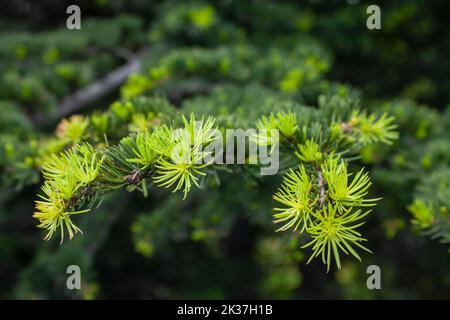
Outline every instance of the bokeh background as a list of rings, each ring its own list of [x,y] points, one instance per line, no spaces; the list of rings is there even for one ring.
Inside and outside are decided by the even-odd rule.
[[[0,233],[0,297],[8,299],[80,299],[263,298],[286,299],[450,299],[449,245],[450,237],[450,136],[450,18],[450,3],[446,1],[270,1],[169,1],[125,0],[55,1],[7,0],[0,3]],[[115,100],[155,95],[165,96],[177,108],[193,109],[205,106],[204,112],[233,110],[244,115],[268,101],[293,100],[302,104],[315,105],[320,94],[333,94],[369,109],[385,110],[396,117],[401,138],[391,147],[374,147],[363,150],[361,163],[370,169],[374,184],[373,194],[384,197],[363,229],[374,255],[364,254],[362,263],[346,258],[341,271],[333,269],[328,273],[320,261],[307,265],[297,234],[277,234],[271,220],[272,195],[280,178],[257,181],[237,176],[227,177],[219,187],[195,191],[184,202],[181,195],[154,189],[146,199],[139,193],[117,192],[107,198],[102,207],[78,220],[84,234],[60,246],[58,240],[45,242],[32,216],[41,178],[34,157],[62,119],[73,114],[89,114],[110,108]],[[95,83],[124,66],[138,67],[135,74],[108,89],[84,103],[67,103],[74,93]],[[82,272],[82,290],[69,291],[66,287],[66,267],[72,264],[80,265]],[[66,27],[66,7],[75,3],[81,7],[81,30],[68,31]],[[366,9],[369,4],[379,4],[382,15],[382,30],[368,30]],[[368,290],[366,268],[372,264],[379,265],[382,271],[382,290]],[[134,119],[133,125],[139,126],[146,119]]]

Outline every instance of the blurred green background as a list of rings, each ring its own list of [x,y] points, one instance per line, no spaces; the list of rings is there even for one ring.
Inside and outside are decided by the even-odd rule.
[[[95,298],[156,299],[189,298],[362,299],[450,299],[449,247],[450,235],[450,108],[450,26],[448,1],[282,1],[178,1],[108,0],[84,1],[2,1],[0,8],[0,162],[1,169],[0,207],[0,298],[12,299]],[[138,193],[118,192],[108,197],[101,208],[79,219],[84,235],[62,245],[55,241],[45,242],[32,216],[41,178],[35,160],[43,141],[47,141],[61,119],[74,113],[88,114],[109,108],[116,99],[134,99],[156,94],[165,97],[176,108],[219,114],[231,110],[251,119],[253,111],[278,101],[290,101],[315,106],[321,94],[339,97],[339,103],[356,104],[372,110],[383,110],[395,115],[401,137],[392,147],[365,148],[361,161],[371,172],[374,184],[373,193],[383,197],[364,229],[373,255],[364,254],[362,263],[345,258],[342,270],[327,273],[320,261],[307,265],[296,233],[277,234],[271,220],[272,194],[280,180],[276,178],[256,182],[231,175],[218,187],[195,191],[184,202],[181,195],[154,189],[147,199]],[[64,99],[134,59],[139,58],[141,69],[124,83],[79,108],[60,111]],[[66,289],[66,267],[72,264],[80,265],[82,272],[82,291]],[[81,7],[81,30],[66,30],[66,7],[75,3]],[[382,30],[368,30],[366,9],[369,4],[379,4],[382,16]],[[382,273],[382,290],[368,290],[366,268],[372,264],[380,265]],[[138,126],[146,119],[133,119],[131,124]]]

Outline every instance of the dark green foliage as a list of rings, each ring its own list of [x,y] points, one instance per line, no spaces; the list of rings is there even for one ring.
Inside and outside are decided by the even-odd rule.
[[[122,63],[124,59],[118,52],[117,48],[133,50],[144,38],[143,24],[139,17],[123,15],[109,20],[99,18],[83,21],[83,32],[72,32],[62,27],[57,31],[48,32],[44,31],[35,33],[23,32],[11,32],[0,34],[0,99],[10,99],[16,101],[26,108],[29,113],[44,113],[49,114],[54,111],[63,97],[68,95],[76,89],[83,87]]]

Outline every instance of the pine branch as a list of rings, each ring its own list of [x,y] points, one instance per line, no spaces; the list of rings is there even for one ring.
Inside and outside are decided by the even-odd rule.
[[[51,155],[42,168],[45,179],[42,200],[36,201],[36,212],[34,216],[40,220],[40,227],[48,230],[46,239],[50,239],[56,230],[60,230],[62,239],[66,228],[71,239],[79,230],[70,218],[78,214],[90,212],[101,200],[105,194],[120,188],[140,191],[147,195],[147,181],[152,181],[154,185],[170,189],[174,192],[181,191],[185,199],[192,188],[200,188],[201,179],[227,165],[196,161],[214,155],[207,151],[207,146],[222,138],[215,136],[213,132],[224,132],[226,127],[218,126],[215,117],[199,118],[192,113],[187,117],[170,117],[164,122],[160,116],[145,108],[144,126],[122,139],[115,145],[104,145],[78,144],[58,155]],[[373,206],[378,199],[366,199],[371,184],[369,174],[362,169],[354,174],[347,172],[348,163],[344,155],[351,156],[351,145],[335,143],[355,133],[332,130],[342,122],[323,125],[301,119],[291,110],[262,116],[256,123],[257,128],[266,133],[276,130],[282,133],[274,136],[259,133],[250,138],[258,144],[269,149],[276,145],[286,152],[280,156],[296,157],[300,164],[295,170],[291,169],[284,176],[283,183],[272,198],[283,206],[274,208],[274,223],[284,223],[277,231],[292,229],[315,237],[312,258],[322,255],[323,262],[330,268],[331,258],[324,258],[332,246],[337,266],[340,267],[339,250],[359,258],[352,246],[368,251],[360,242],[366,240],[353,230],[363,223],[347,226],[369,214],[353,208]],[[85,135],[89,123],[95,123],[90,134],[95,135],[95,130],[105,130],[105,125],[100,125],[105,118],[116,117],[114,124],[121,121],[129,131],[132,127],[128,121],[136,121],[137,106],[130,102],[124,101],[112,107],[105,115],[93,115],[91,119],[79,117],[60,125],[58,137],[78,141]],[[367,144],[394,138],[393,134],[386,135],[383,128],[374,116],[363,114],[365,118],[372,119],[365,124],[364,132],[358,133]],[[154,100],[143,104],[155,108],[159,105],[168,108],[165,102]],[[179,132],[174,123],[179,123],[183,131]],[[385,130],[393,129],[389,125]]]

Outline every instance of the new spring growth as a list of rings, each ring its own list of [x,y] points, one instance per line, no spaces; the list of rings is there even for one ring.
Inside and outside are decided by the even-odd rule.
[[[311,241],[303,247],[313,249],[309,261],[318,257],[330,268],[332,261],[340,268],[342,252],[360,259],[356,249],[368,251],[362,243],[366,241],[357,230],[363,224],[362,220],[370,211],[365,208],[374,206],[379,199],[368,198],[371,180],[364,168],[352,173],[349,169],[347,154],[353,157],[359,152],[357,147],[378,142],[391,143],[397,136],[393,119],[385,115],[378,116],[355,111],[346,119],[333,117],[329,124],[309,123],[292,110],[282,111],[262,116],[256,123],[256,129],[234,129],[227,127],[219,127],[213,117],[197,118],[192,114],[169,123],[154,114],[139,115],[132,102],[125,102],[127,113],[118,113],[114,104],[109,115],[95,114],[90,118],[74,117],[62,123],[58,130],[58,138],[74,145],[62,153],[43,156],[43,175],[45,179],[34,217],[39,220],[39,227],[47,230],[47,241],[58,229],[62,241],[66,232],[72,237],[81,230],[71,221],[75,215],[88,212],[101,201],[104,193],[126,187],[129,191],[140,190],[146,195],[151,184],[183,193],[183,199],[194,188],[198,188],[207,175],[213,173],[216,177],[219,166],[239,164],[259,168],[261,176],[279,173],[281,157],[288,159],[287,166],[283,163],[283,182],[272,198],[279,204],[274,208],[274,222],[280,225],[276,231],[292,230],[302,235],[308,235]],[[96,138],[108,131],[109,118],[128,124],[129,135],[115,145],[100,143],[96,146],[84,142],[76,143],[92,135]]]
[[[359,256],[353,248],[356,247],[371,252],[360,243],[366,241],[356,229],[364,223],[355,223],[367,215],[370,210],[364,212],[360,209],[356,210],[353,208],[374,206],[379,199],[366,199],[371,182],[367,172],[362,169],[354,175],[347,172],[347,163],[339,157],[332,154],[322,162],[324,155],[320,151],[320,147],[315,142],[307,140],[304,144],[299,146],[299,150],[296,154],[298,158],[306,163],[300,165],[297,170],[290,170],[284,177],[283,183],[274,196],[274,200],[283,205],[274,209],[274,222],[283,224],[277,231],[284,231],[291,229],[300,233],[308,233],[313,240],[303,247],[312,247],[313,252],[308,262],[317,257],[321,257],[329,270],[333,258],[338,268],[341,268],[340,257],[340,252],[352,255],[360,260]]]
[[[90,212],[90,209],[82,209],[83,202],[87,200],[90,195],[93,184],[98,174],[104,158],[99,152],[95,151],[90,144],[85,143],[78,145],[59,155],[54,155],[50,156],[43,168],[43,174],[45,182],[42,188],[43,195],[38,196],[42,199],[36,202],[36,211],[33,217],[37,218],[40,223],[37,227],[46,229],[47,233],[44,239],[50,239],[55,231],[60,230],[61,242],[63,241],[66,228],[70,239],[77,233],[82,231],[71,222],[71,216],[78,214]]]

